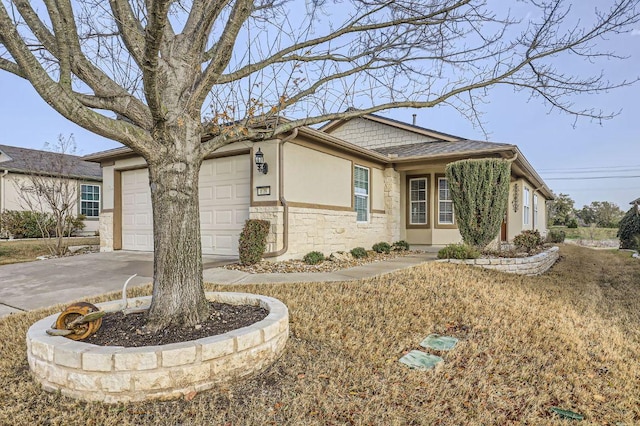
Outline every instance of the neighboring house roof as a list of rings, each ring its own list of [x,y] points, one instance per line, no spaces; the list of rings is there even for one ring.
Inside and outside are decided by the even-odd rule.
[[[91,180],[102,180],[102,173],[100,165],[92,162],[84,161],[81,157],[73,155],[24,148],[5,145],[0,145],[0,170],[24,174],[40,173],[55,176],[61,174],[61,164],[64,165],[64,174],[70,177]]]
[[[630,202],[629,204],[634,205],[640,205],[640,197]]]

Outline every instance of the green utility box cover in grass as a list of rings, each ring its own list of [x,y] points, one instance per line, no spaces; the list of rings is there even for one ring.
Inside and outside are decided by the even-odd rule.
[[[412,350],[401,358],[400,358],[399,362],[403,363],[411,368],[419,370],[428,370],[433,368],[439,363],[443,362],[443,359],[440,357],[422,352],[417,350]]]
[[[441,351],[447,351],[452,349],[457,345],[458,339],[453,337],[447,336],[442,336],[435,334],[431,334],[424,339],[419,345],[425,348]]]

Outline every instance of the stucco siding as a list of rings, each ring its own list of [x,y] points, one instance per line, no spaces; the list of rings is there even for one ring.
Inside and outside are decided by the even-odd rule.
[[[371,149],[424,142],[435,141],[436,139],[405,130],[361,118],[356,118],[348,121],[330,132],[331,135],[363,147]]]
[[[385,193],[384,189],[385,185],[385,181],[384,170],[373,168],[371,170],[371,210],[384,211],[385,209]]]
[[[24,186],[28,187],[32,185],[27,175],[13,173],[9,173],[2,177],[2,186],[0,194],[2,198],[0,205],[4,211],[25,211],[30,210],[47,212],[51,212],[51,208],[46,201],[31,197],[31,202],[27,203],[24,198],[20,188]],[[76,203],[74,213],[76,215],[80,214],[80,203],[78,190],[81,184],[85,184],[102,186],[102,182],[89,181],[71,180],[72,189]],[[88,218],[84,220],[85,227],[81,234],[93,235],[99,228],[99,219],[97,218]],[[51,180],[60,180],[51,177]]]
[[[291,143],[286,143],[284,147],[284,192],[286,199],[290,202],[305,203],[326,206],[352,207],[352,161],[312,149]]]

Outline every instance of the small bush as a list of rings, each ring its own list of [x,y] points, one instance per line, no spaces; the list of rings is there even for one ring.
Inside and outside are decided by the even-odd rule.
[[[575,229],[578,228],[578,223],[576,218],[573,218],[569,220],[567,224],[567,228]]]
[[[245,225],[239,239],[239,251],[240,263],[243,265],[253,265],[259,262],[264,254],[266,249],[266,240],[270,227],[270,222],[265,220],[258,220],[250,219],[245,222]]]
[[[393,243],[393,250],[396,251],[408,251],[410,247],[408,242],[404,240],[400,240]]]
[[[391,245],[385,242],[380,242],[373,245],[372,248],[376,253],[384,253],[389,254],[391,250]]]
[[[366,250],[362,247],[356,247],[350,251],[351,255],[356,259],[362,258],[366,258],[368,255]]]
[[[558,229],[551,229],[548,234],[547,238],[550,243],[563,243],[566,237],[566,232],[562,230]]]
[[[532,230],[525,230],[520,234],[515,237],[513,241],[514,245],[519,249],[524,250],[528,253],[539,247],[543,244],[543,241],[538,230],[530,231]]]
[[[625,216],[621,219],[617,236],[620,240],[620,248],[625,249],[633,249],[640,250],[636,237],[640,237],[640,210],[634,205],[626,212]]]
[[[450,244],[439,250],[438,255],[438,259],[475,259],[480,257],[480,252],[472,246],[465,244]]]
[[[308,253],[303,257],[303,260],[306,264],[313,265],[317,264],[325,260],[325,257],[323,253],[317,251],[313,251]]]

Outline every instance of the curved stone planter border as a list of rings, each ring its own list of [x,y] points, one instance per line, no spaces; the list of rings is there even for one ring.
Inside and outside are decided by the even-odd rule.
[[[510,273],[525,275],[538,275],[544,273],[553,266],[559,257],[559,248],[555,246],[543,252],[533,256],[521,258],[487,258],[460,260],[456,259],[441,259],[437,262],[447,263],[463,264]]]
[[[184,342],[166,345],[131,348],[116,346],[104,347],[46,334],[46,330],[52,326],[58,314],[51,315],[33,324],[27,332],[27,352],[29,364],[35,378],[48,391],[59,391],[64,395],[88,401],[100,401],[108,403],[177,398],[191,392],[197,392],[256,373],[274,362],[283,351],[288,338],[289,328],[287,307],[277,299],[264,296],[245,293],[207,292],[207,298],[212,301],[240,305],[259,305],[269,311],[268,316],[255,324],[220,335]],[[129,307],[149,306],[152,297],[129,298]],[[121,300],[97,304],[102,310],[118,310]]]

